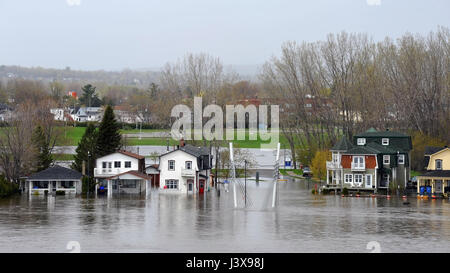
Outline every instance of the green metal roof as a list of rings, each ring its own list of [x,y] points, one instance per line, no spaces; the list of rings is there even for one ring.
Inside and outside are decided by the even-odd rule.
[[[387,131],[378,131],[373,128],[370,128],[370,129],[362,133],[355,135],[355,137],[407,137],[409,136],[399,132],[398,132],[386,130]]]
[[[331,151],[346,151],[354,147],[350,140],[348,140],[348,138],[344,136],[344,137],[339,140],[332,148]]]

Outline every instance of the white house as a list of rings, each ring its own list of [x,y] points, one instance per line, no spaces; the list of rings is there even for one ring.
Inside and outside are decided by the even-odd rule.
[[[153,178],[145,173],[145,157],[143,156],[126,151],[117,151],[117,152],[101,157],[96,160],[96,166],[94,169],[94,176],[97,182],[96,185],[96,192],[107,192],[108,196],[112,196],[112,194],[122,193],[129,194],[139,194],[150,190],[152,179]]]
[[[161,192],[181,193],[195,193],[193,192],[203,193],[207,187],[211,174],[207,171],[211,169],[212,161],[212,157],[208,148],[204,147],[196,147],[189,144],[185,145],[182,139],[177,149],[160,156],[160,162],[159,166],[160,176],[160,188]]]
[[[91,121],[96,122],[101,121],[101,120],[103,116],[103,108],[101,107],[80,107],[75,113],[71,115],[72,119],[79,122],[87,122]]]

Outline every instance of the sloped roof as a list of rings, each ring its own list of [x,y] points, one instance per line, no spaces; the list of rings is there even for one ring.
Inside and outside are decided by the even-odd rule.
[[[186,152],[187,153],[193,156],[198,157],[202,156],[203,155],[209,155],[210,153],[210,151],[208,147],[196,147],[192,145],[188,144],[184,144],[186,145],[178,148],[178,149],[171,151],[161,155],[160,157],[164,156],[173,152],[180,151]]]
[[[427,155],[431,155],[436,153],[447,148],[448,147],[440,147],[426,146],[425,149],[425,156]]]
[[[355,135],[355,137],[408,137],[408,135],[398,132],[388,130],[384,131],[378,131],[373,128],[370,128],[370,129],[362,133]]]
[[[186,145],[179,148],[179,149],[197,157],[204,155],[210,155],[209,148],[205,147],[196,147],[192,145],[188,144],[186,144]]]
[[[362,146],[362,145],[360,146],[356,146],[345,152],[343,153],[348,154],[359,154],[363,155],[370,154],[378,154],[378,152],[377,150],[367,146]]]
[[[104,178],[107,179],[111,179],[127,174],[134,175],[134,176],[149,180],[153,178],[145,173],[143,173],[135,170],[131,170],[131,171],[124,172],[110,177]]]
[[[344,136],[344,137],[339,140],[332,148],[331,150],[334,151],[347,151],[354,147],[350,140],[346,139],[348,138]]]
[[[424,174],[418,176],[420,177],[450,177],[450,170],[432,170],[434,171],[429,171]]]
[[[145,157],[141,155],[137,154],[127,151],[123,150],[120,150],[116,152],[123,154],[124,155],[125,155],[138,159],[145,159]]]
[[[70,179],[76,180],[81,179],[82,175],[81,173],[75,170],[67,168],[57,165],[54,166],[47,169],[33,174],[28,177],[28,180],[72,180]]]
[[[367,146],[375,150],[379,153],[386,154],[394,154],[398,152],[404,152],[398,149],[394,149],[390,147],[392,146],[384,146],[374,142],[371,142],[366,145]]]

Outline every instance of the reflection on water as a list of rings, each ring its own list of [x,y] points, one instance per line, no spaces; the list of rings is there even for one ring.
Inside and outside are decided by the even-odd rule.
[[[380,243],[382,252],[450,252],[450,203],[446,200],[423,200],[409,199],[410,205],[404,205],[402,199],[343,198],[339,196],[315,196],[310,193],[313,186],[299,180],[280,182],[278,206],[274,209],[270,208],[272,188],[272,183],[268,180],[257,183],[248,179],[247,184],[251,206],[246,209],[234,209],[232,192],[212,190],[204,195],[184,195],[163,194],[153,191],[150,196],[116,196],[111,199],[104,197],[92,198],[60,196],[55,197],[35,196],[22,196],[0,200],[0,252],[68,252],[66,246],[69,241],[80,241],[81,252],[370,252],[366,248],[367,242],[376,241]]]

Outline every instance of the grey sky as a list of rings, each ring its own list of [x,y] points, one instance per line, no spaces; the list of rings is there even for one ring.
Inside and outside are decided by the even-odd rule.
[[[336,33],[344,30],[350,32],[366,32],[376,40],[382,40],[385,36],[398,37],[406,31],[423,34],[436,30],[438,25],[450,26],[450,0],[260,0],[0,0],[0,64],[62,68],[68,65],[74,69],[99,69],[114,70],[126,68],[136,68],[157,67],[176,60],[188,52],[205,52],[220,57],[225,64],[246,65],[262,64],[273,55],[278,55],[282,43],[287,40],[306,41],[324,40],[328,33]]]

